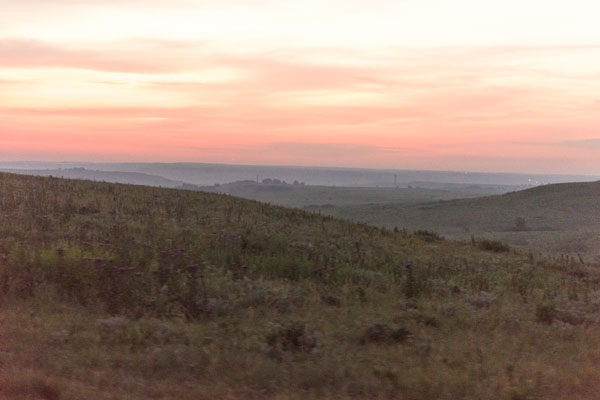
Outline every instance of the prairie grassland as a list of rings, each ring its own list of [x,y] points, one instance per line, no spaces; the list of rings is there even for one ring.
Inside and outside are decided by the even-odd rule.
[[[586,261],[600,263],[600,182],[584,182],[547,185],[526,190],[499,195],[468,199],[458,199],[417,204],[404,204],[398,203],[341,205],[319,209],[323,213],[337,217],[385,227],[411,230],[426,229],[438,232],[449,238],[460,240],[468,240],[473,236],[505,241],[515,247],[545,252],[555,255],[573,256],[582,255]]]
[[[555,260],[511,250],[495,242],[454,243],[426,231],[407,234],[222,195],[144,187],[0,174],[0,398],[15,399],[389,399],[535,399],[600,399],[600,269],[572,259]]]

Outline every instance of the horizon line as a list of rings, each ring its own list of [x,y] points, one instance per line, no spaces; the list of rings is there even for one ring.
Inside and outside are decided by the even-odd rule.
[[[379,168],[375,167],[325,166],[327,165],[302,165],[280,164],[238,164],[213,162],[183,161],[170,162],[166,161],[57,161],[35,160],[4,161],[0,159],[0,165],[5,164],[21,164],[34,163],[57,164],[81,164],[104,165],[126,164],[130,165],[141,164],[184,165],[204,165],[223,166],[246,167],[270,167],[308,169],[341,170],[365,170],[387,172],[418,172],[441,173],[475,174],[506,175],[522,175],[545,176],[561,176],[565,177],[574,176],[596,178],[600,179],[600,173],[580,173],[528,172],[493,171],[459,170],[423,169],[403,168],[383,167]]]

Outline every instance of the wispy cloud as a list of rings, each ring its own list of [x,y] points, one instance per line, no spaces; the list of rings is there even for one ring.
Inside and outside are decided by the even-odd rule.
[[[600,149],[600,138],[589,138],[591,139],[569,140],[568,140],[560,142],[561,145],[589,149]]]
[[[210,145],[190,148],[196,156],[229,162],[239,162],[251,160],[262,160],[262,162],[282,165],[290,163],[300,165],[360,166],[365,167],[369,165],[383,167],[387,166],[390,160],[399,157],[403,157],[412,151],[408,148],[384,147],[351,143],[322,143],[300,142],[272,142],[260,144],[234,144],[226,146],[214,146]],[[240,155],[245,154],[246,158]]]
[[[144,73],[149,74],[170,72],[178,69],[174,62],[166,62],[160,58],[152,59],[146,53],[141,58],[139,52],[124,49],[111,51],[96,49],[90,44],[88,48],[71,48],[37,40],[25,39],[0,39],[0,52],[1,68],[28,68],[61,67],[77,68],[104,71],[135,73]]]
[[[338,153],[342,153],[348,156],[357,155],[363,155],[374,153],[404,153],[411,150],[409,148],[387,147],[347,143],[318,143],[296,142],[276,142],[258,146],[258,149],[264,151],[272,151],[293,153],[308,154],[320,157]]]
[[[160,150],[169,153],[161,159],[270,161],[280,163],[319,163],[319,158],[340,165],[374,165],[424,167],[443,159],[454,166],[488,160],[491,167],[507,170],[517,160],[530,158],[537,168],[545,162],[552,167],[562,158],[588,160],[580,168],[588,168],[597,152],[600,127],[600,46],[596,20],[572,7],[536,7],[513,0],[491,5],[469,0],[436,5],[437,13],[431,13],[431,2],[378,0],[368,6],[361,0],[321,2],[314,0],[304,2],[264,0],[185,1],[100,0],[0,1],[5,22],[0,28],[0,138],[5,148],[70,149],[74,154],[92,147],[123,156],[162,158]],[[578,20],[577,29],[592,21],[588,29],[558,37],[555,21],[567,21],[562,10]],[[520,15],[535,15],[549,23],[534,32]],[[532,37],[544,33],[553,39]]]
[[[543,146],[554,147],[567,147],[576,148],[587,149],[591,150],[600,149],[600,138],[588,138],[584,139],[574,139],[570,140],[550,141],[517,141],[509,142],[516,145],[531,146],[538,146],[545,147]]]

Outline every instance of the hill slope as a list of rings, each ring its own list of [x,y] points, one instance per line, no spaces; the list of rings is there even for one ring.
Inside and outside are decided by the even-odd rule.
[[[598,270],[567,261],[562,265],[514,253],[485,252],[473,246],[440,240],[431,234],[408,235],[222,195],[102,183],[0,174],[0,399],[93,399],[289,399],[400,398],[420,399],[501,398],[598,398],[600,375],[596,362],[600,357]]]
[[[110,171],[92,170],[80,167],[78,168],[44,169],[29,169],[25,170],[19,169],[3,169],[0,171],[22,174],[41,176],[49,176],[73,179],[78,179],[118,183],[164,187],[169,188],[175,188],[184,184],[184,182],[168,179],[161,176],[137,172]]]
[[[377,225],[391,227],[404,227],[411,230],[418,229],[430,229],[456,239],[468,239],[471,235],[484,236],[505,241],[513,245],[558,253],[582,253],[589,261],[600,255],[597,244],[600,239],[600,182],[547,185],[502,195],[470,199],[461,199],[416,205],[394,204],[363,205],[335,207],[322,211],[335,216],[357,220]]]

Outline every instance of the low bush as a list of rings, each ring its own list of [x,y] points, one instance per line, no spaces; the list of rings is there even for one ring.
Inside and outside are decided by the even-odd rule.
[[[387,343],[389,344],[394,343],[403,343],[410,337],[411,333],[409,330],[403,327],[392,327],[386,324],[380,323],[366,327],[358,340],[362,344],[376,343],[378,344]]]
[[[413,236],[414,235],[422,239],[427,242],[435,242],[444,240],[442,236],[439,234],[433,231],[427,230],[417,230],[413,232]]]
[[[508,252],[510,251],[510,247],[504,243],[496,240],[483,239],[479,241],[478,240],[477,245],[478,247],[483,250],[495,252],[497,253]]]

